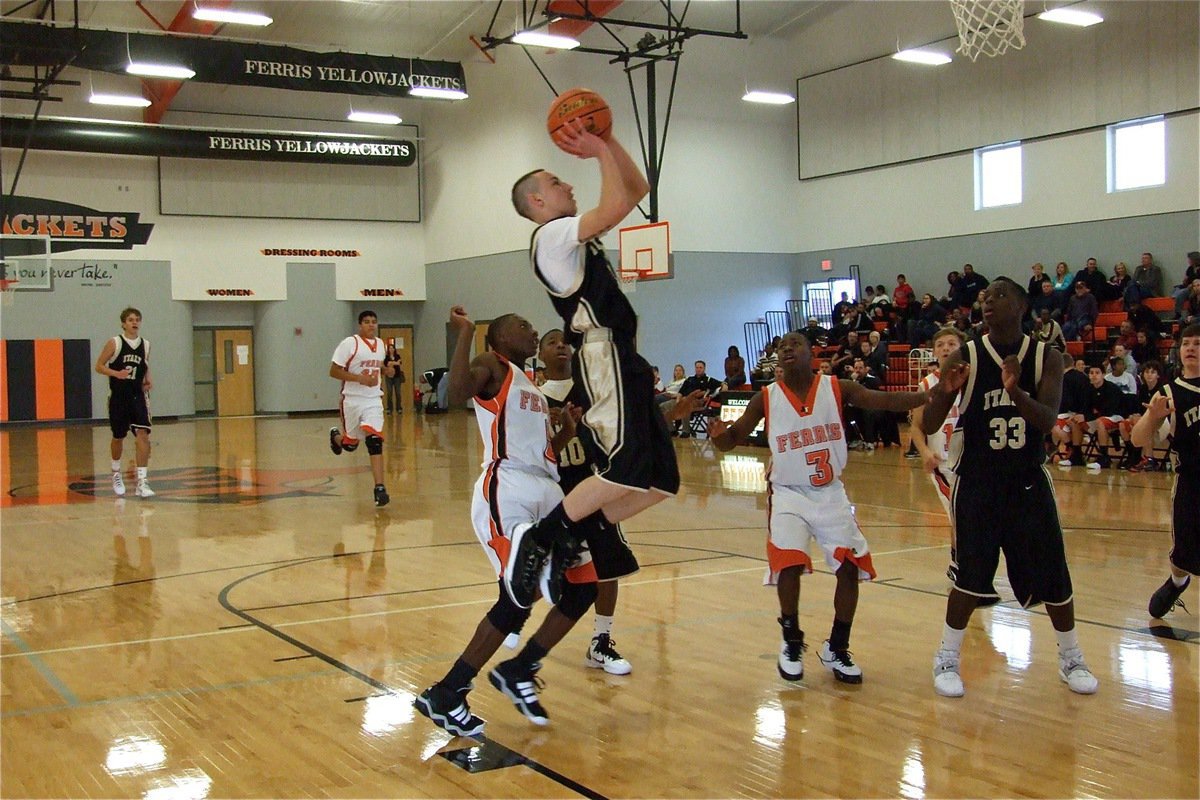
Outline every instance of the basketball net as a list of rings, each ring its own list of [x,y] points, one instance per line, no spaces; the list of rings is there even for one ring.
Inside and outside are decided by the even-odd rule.
[[[1024,0],[950,0],[961,44],[956,50],[974,62],[980,54],[992,57],[1002,54],[1010,48],[1018,50],[1024,47],[1023,20]]]
[[[625,294],[635,294],[639,273],[635,271],[631,272],[618,270],[617,275],[621,291]]]

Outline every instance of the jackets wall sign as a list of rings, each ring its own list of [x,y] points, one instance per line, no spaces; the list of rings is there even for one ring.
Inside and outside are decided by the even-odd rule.
[[[81,249],[114,249],[126,250],[148,243],[154,224],[140,222],[140,212],[99,210],[60,201],[26,196],[6,195],[2,198],[3,218],[0,231],[7,236],[50,237],[52,253]]]

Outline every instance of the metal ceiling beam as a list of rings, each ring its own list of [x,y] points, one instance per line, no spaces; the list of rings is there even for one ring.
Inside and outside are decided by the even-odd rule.
[[[144,96],[151,101],[151,105],[143,110],[143,122],[158,124],[169,109],[171,103],[183,85],[183,81],[156,79],[143,79],[142,84]],[[165,29],[170,32],[179,32],[211,37],[223,24],[213,22],[195,20],[192,15],[195,4],[194,0],[184,0],[171,23]],[[224,9],[231,6],[231,0],[206,0],[206,7]]]

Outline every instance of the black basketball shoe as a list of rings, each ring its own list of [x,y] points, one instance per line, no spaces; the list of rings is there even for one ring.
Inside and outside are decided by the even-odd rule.
[[[488,676],[492,685],[512,701],[516,708],[528,719],[535,724],[541,726],[547,725],[549,721],[548,715],[538,700],[538,690],[544,685],[536,674],[541,668],[541,663],[535,663],[530,667],[525,667],[515,659],[503,662],[493,669]]]
[[[329,432],[329,440],[330,448],[334,455],[340,455],[344,449],[338,441],[340,430],[336,427],[332,427]]]
[[[531,608],[539,595],[539,580],[544,567],[551,554],[551,548],[538,545],[533,535],[535,525],[517,524],[512,531],[509,557],[504,565],[503,578],[503,585],[513,602],[520,607],[526,609]]]
[[[438,726],[447,732],[457,736],[475,736],[482,733],[486,724],[484,720],[472,714],[465,698],[472,687],[469,685],[458,692],[444,688],[438,683],[423,691],[414,701],[414,707]]]
[[[1171,576],[1154,592],[1149,602],[1148,610],[1152,618],[1160,619],[1172,610],[1177,605],[1186,610],[1179,598],[1190,584],[1190,576],[1187,576],[1182,586],[1176,586]]]
[[[378,507],[386,506],[390,502],[390,498],[385,486],[382,484],[375,485],[373,493],[375,506]]]

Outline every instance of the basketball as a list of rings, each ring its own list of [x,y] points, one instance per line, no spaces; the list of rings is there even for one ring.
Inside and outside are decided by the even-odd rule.
[[[547,117],[547,130],[552,140],[561,148],[563,147],[562,132],[567,124],[576,119],[581,120],[588,131],[601,138],[607,140],[611,133],[612,117],[610,108],[601,96],[587,88],[574,88],[561,93],[551,104]]]

